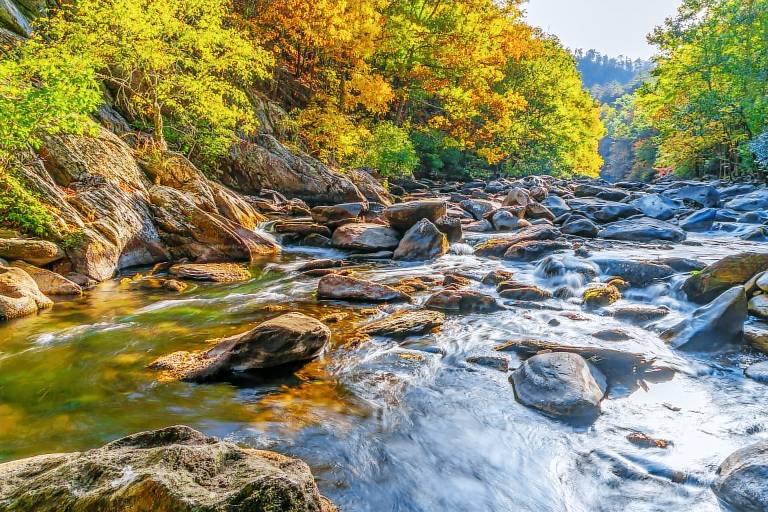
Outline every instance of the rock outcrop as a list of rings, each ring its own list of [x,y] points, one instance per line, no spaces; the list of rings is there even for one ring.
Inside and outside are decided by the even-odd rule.
[[[7,267],[0,265],[0,320],[5,320],[17,318],[33,314],[40,310],[52,307],[53,303],[49,298],[42,294],[33,278],[21,268]]]

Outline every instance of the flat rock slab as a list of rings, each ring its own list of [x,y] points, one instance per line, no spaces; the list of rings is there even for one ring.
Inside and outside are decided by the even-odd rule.
[[[201,264],[178,264],[174,265],[169,269],[169,273],[173,276],[182,279],[216,282],[237,282],[251,280],[251,275],[247,268],[241,265],[232,263],[203,263]]]
[[[374,282],[348,276],[336,275],[331,274],[323,277],[319,280],[317,295],[319,299],[362,301],[378,302],[411,301],[410,296],[390,286]]]
[[[334,512],[334,506],[320,495],[310,469],[304,462],[272,452],[243,448],[231,443],[208,437],[186,426],[175,426],[154,431],[139,433],[115,441],[97,449],[79,453],[44,455],[0,464],[0,507],[4,512],[121,511],[198,511],[239,512],[247,510],[297,512]]]
[[[361,331],[366,334],[373,335],[388,336],[396,338],[403,338],[409,336],[426,334],[443,325],[445,318],[444,314],[436,311],[420,310],[418,311],[405,311],[396,313],[387,317],[364,326]]]

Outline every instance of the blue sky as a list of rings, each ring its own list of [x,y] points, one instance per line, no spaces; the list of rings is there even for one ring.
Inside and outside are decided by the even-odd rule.
[[[645,36],[656,26],[662,23],[667,16],[674,14],[681,0],[530,0],[524,7],[527,12],[527,18],[530,23],[558,36],[566,47],[573,48],[593,48],[613,56],[624,55],[634,58],[646,58],[654,54],[654,49],[647,44]]]

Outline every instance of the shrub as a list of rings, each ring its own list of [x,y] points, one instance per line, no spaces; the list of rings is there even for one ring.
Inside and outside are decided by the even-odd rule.
[[[41,237],[50,237],[53,232],[53,226],[54,220],[51,214],[39,200],[24,185],[22,180],[7,169],[0,167],[0,225],[4,227],[18,230],[24,233]]]
[[[369,167],[377,169],[384,177],[410,176],[420,161],[407,131],[389,122],[384,122],[375,126],[365,148],[360,164]]]

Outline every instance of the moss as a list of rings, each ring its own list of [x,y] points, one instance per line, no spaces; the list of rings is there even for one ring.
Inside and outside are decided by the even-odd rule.
[[[51,237],[53,233],[54,218],[43,204],[31,190],[25,185],[24,180],[11,170],[0,167],[0,226],[18,230],[25,234],[41,237]]]
[[[616,302],[621,299],[621,293],[617,287],[613,285],[601,285],[597,286],[591,287],[584,291],[583,298],[584,304],[588,306],[607,306]]]
[[[68,250],[75,249],[82,246],[85,241],[85,234],[82,230],[78,230],[67,234],[62,237],[59,244],[64,250]]]

